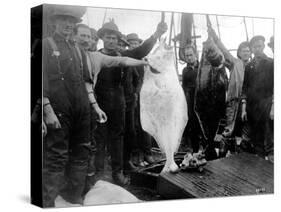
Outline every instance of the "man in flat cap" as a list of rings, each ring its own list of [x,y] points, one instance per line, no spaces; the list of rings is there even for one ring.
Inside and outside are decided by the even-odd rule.
[[[124,72],[122,68],[113,68],[114,72],[111,68],[103,68],[99,74],[95,89],[97,96],[97,100],[103,110],[104,110],[108,117],[108,122],[98,124],[97,131],[96,129],[95,134],[97,144],[96,167],[97,171],[99,171],[102,176],[104,169],[105,147],[107,143],[111,157],[112,177],[116,184],[123,185],[128,184],[128,178],[125,177],[123,173],[123,139],[125,116],[125,102],[123,86],[123,78]],[[121,37],[121,33],[116,24],[112,21],[111,21],[104,24],[101,29],[98,30],[98,36],[103,40],[104,48],[98,51],[106,55],[115,56],[126,56],[138,59],[140,59],[147,55],[151,50],[159,37],[167,30],[167,23],[160,23],[157,28],[156,32],[139,47],[132,50],[128,50],[120,52],[117,50],[118,41]]]
[[[96,125],[96,120],[101,121],[106,121],[107,117],[103,110],[102,111],[94,95],[94,91],[93,91],[100,69],[105,67],[134,66],[141,66],[146,64],[146,61],[136,60],[131,58],[125,57],[114,57],[103,54],[99,52],[93,52],[90,49],[93,43],[91,38],[92,32],[88,25],[82,24],[77,24],[74,30],[74,38],[78,45],[77,51],[82,58],[85,58],[85,63],[89,71],[90,77],[93,82],[92,83],[86,82],[85,83],[86,88],[88,92],[88,95],[91,107],[91,131],[90,135],[91,147],[91,156],[89,162],[87,182],[87,188],[85,188],[85,192],[87,192],[87,189],[95,183],[95,178],[94,176],[95,172],[93,163],[95,154],[95,140],[93,136]]]
[[[51,18],[55,26],[55,31],[53,35],[43,40],[43,117],[47,127],[47,134],[44,138],[43,149],[44,147],[43,158],[43,207],[54,207],[54,200],[59,194],[67,201],[74,204],[82,204],[82,197],[87,169],[87,163],[89,152],[90,112],[90,107],[87,92],[85,88],[85,81],[91,81],[87,67],[84,60],[81,60],[75,47],[75,43],[72,39],[73,30],[76,24],[81,20],[79,16],[61,7],[57,7]]]
[[[125,79],[124,90],[126,102],[125,130],[124,137],[124,169],[130,170],[136,166],[143,166],[147,163],[153,163],[154,161],[151,151],[151,143],[152,137],[142,129],[140,121],[140,112],[139,95],[142,84],[143,83],[144,71],[143,67],[132,67],[130,71],[126,72]],[[134,33],[127,34],[127,40],[130,44],[129,49],[133,49],[138,48],[142,44],[143,40],[139,38],[138,34]]]
[[[129,42],[131,50],[132,49],[137,48],[139,46],[140,46],[143,41],[143,40],[139,38],[138,34],[134,33],[131,33],[127,35],[127,41]]]
[[[245,72],[244,81],[242,91],[242,120],[248,120],[250,128],[250,138],[251,140],[249,146],[253,146],[253,151],[257,154],[263,157],[268,158],[273,162],[273,122],[270,117],[270,112],[273,100],[273,90],[274,76],[273,72],[274,68],[273,64],[273,60],[265,55],[263,51],[265,47],[265,38],[259,35],[253,37],[250,41],[251,50],[254,55],[253,59],[250,63],[246,65]]]
[[[198,54],[195,47],[191,42],[190,44],[187,44],[183,51],[186,64],[186,67],[183,69],[182,74],[182,86],[186,97],[188,109],[188,121],[185,130],[185,143],[187,148],[191,148],[193,152],[198,152],[199,148],[200,134],[200,127],[199,122],[194,110],[195,93],[196,85],[196,80],[199,67]]]
[[[123,33],[120,38],[118,40],[118,51],[125,51],[129,46],[130,45],[127,40],[125,35]]]

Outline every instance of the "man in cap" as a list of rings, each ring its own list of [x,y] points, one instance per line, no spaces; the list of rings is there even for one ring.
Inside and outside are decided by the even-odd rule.
[[[118,51],[125,51],[129,45],[130,45],[126,39],[126,36],[122,34],[118,41]]]
[[[135,165],[140,166],[144,166],[146,162],[149,163],[153,163],[154,161],[151,151],[151,136],[142,129],[140,121],[140,112],[139,95],[142,84],[143,83],[144,71],[143,67],[132,67],[130,72],[127,72],[126,81],[125,87],[126,111],[125,133],[124,136],[124,164],[125,168],[129,169]],[[127,40],[130,44],[129,49],[134,49],[138,47],[142,44],[143,40],[139,38],[138,34],[134,33],[127,34]]]
[[[102,118],[106,119],[106,115],[98,106],[98,104],[94,104],[96,101],[93,90],[93,84],[91,83],[86,83],[86,89],[87,89],[90,102],[91,106],[90,130],[90,135],[91,149],[89,159],[88,170],[86,179],[86,183],[84,191],[85,194],[95,182],[95,177],[94,160],[96,148],[96,145],[94,137],[93,138],[95,127],[96,129],[96,120]],[[74,29],[74,37],[79,47],[78,51],[80,51],[80,55],[82,56],[82,54],[86,56],[86,62],[89,72],[91,78],[92,80],[92,76],[91,74],[92,70],[92,66],[89,52],[92,51],[90,50],[96,51],[96,43],[93,36],[92,31],[87,25],[83,24],[77,24],[75,28]]]
[[[99,74],[96,86],[97,101],[108,116],[108,122],[99,124],[95,133],[97,145],[96,168],[101,174],[104,170],[105,144],[108,144],[108,148],[111,155],[112,178],[118,184],[123,185],[128,183],[128,179],[123,174],[123,140],[122,138],[124,129],[125,113],[125,101],[123,87],[122,83],[123,79],[123,72],[122,68],[117,68],[113,71],[109,68],[103,68]],[[132,50],[128,50],[120,52],[117,49],[118,41],[121,37],[121,34],[116,24],[112,21],[104,24],[101,29],[98,30],[98,36],[103,40],[104,48],[100,50],[101,53],[113,56],[127,56],[140,59],[147,55],[151,50],[159,37],[167,30],[167,24],[163,23],[159,24],[155,33],[148,39],[144,42],[142,46]]]
[[[196,47],[191,44],[189,44],[185,47],[184,52],[184,56],[186,63],[186,67],[183,69],[182,74],[182,86],[185,93],[186,98],[188,107],[188,122],[185,131],[185,139],[187,147],[192,149],[193,152],[198,152],[199,148],[200,125],[194,110],[194,102],[196,83],[197,74],[198,72],[199,62],[197,58],[197,52],[195,48]]]
[[[228,69],[230,73],[230,77],[228,86],[226,104],[226,124],[222,133],[223,137],[216,137],[222,141],[226,138],[233,137],[237,135],[242,137],[242,141],[239,145],[242,150],[248,151],[247,144],[249,140],[249,127],[247,122],[241,123],[241,110],[240,112],[241,105],[241,96],[245,70],[246,65],[250,62],[251,58],[251,54],[250,43],[246,41],[240,43],[237,50],[237,58],[234,57],[224,45],[217,35],[213,28],[209,26],[208,31],[210,36],[211,35],[214,41],[222,52],[225,58],[225,65]],[[227,149],[222,149],[221,153],[225,154]]]
[[[89,153],[90,111],[88,96],[85,86],[85,81],[91,82],[85,61],[80,59],[73,40],[71,38],[75,24],[81,21],[80,16],[76,15],[66,8],[60,7],[56,7],[55,13],[51,17],[55,27],[55,31],[53,35],[43,40],[43,118],[47,128],[47,134],[44,138],[43,148],[44,152],[43,157],[43,207],[53,207],[55,198],[60,194],[67,202],[81,204],[87,170],[87,165]]]
[[[273,71],[274,69],[273,64],[273,60],[265,55],[263,51],[265,47],[265,38],[259,35],[253,37],[250,41],[251,50],[254,55],[253,59],[247,66],[246,64],[244,81],[242,91],[242,113],[241,117],[244,121],[248,120],[251,134],[250,133],[251,143],[254,147],[253,151],[257,154],[263,157],[270,158],[273,162],[273,122],[270,118],[270,112],[273,101]]]
[[[131,49],[133,49],[139,47],[143,41],[141,41],[143,40],[139,38],[138,34],[134,33],[131,33],[127,35],[127,40],[129,44]]]
[[[74,37],[78,45],[79,49],[76,51],[80,52],[79,56],[85,55],[86,60],[85,64],[86,64],[90,74],[90,77],[93,81],[93,83],[86,82],[85,84],[88,92],[89,100],[91,104],[91,134],[90,138],[92,143],[92,155],[89,164],[87,183],[91,184],[89,186],[93,185],[94,181],[94,169],[93,165],[95,149],[95,141],[93,136],[96,125],[96,114],[98,121],[104,120],[105,122],[107,118],[105,113],[101,110],[95,98],[93,90],[94,86],[94,82],[96,82],[97,76],[99,72],[102,67],[107,67],[130,66],[136,66],[145,65],[146,63],[145,61],[137,60],[131,58],[125,57],[114,57],[105,55],[98,52],[91,52],[90,49],[92,45],[91,30],[87,25],[83,24],[77,24],[74,30]]]

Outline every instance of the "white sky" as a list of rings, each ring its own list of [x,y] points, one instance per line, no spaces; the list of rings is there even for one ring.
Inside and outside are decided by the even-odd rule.
[[[150,37],[154,32],[158,23],[161,21],[161,12],[157,11],[149,11],[137,10],[101,8],[88,7],[87,11],[83,18],[83,23],[84,23],[98,30],[102,26],[104,19],[107,23],[111,17],[113,18],[119,29],[123,34],[136,33],[144,40]],[[236,49],[241,42],[246,40],[246,35],[245,26],[243,21],[243,17],[231,16],[221,16],[217,15],[221,38],[222,41],[228,49]],[[246,17],[246,22],[249,40],[254,35],[263,35],[266,39],[266,44],[269,42],[270,36],[274,35],[274,19],[264,18],[256,18]],[[206,18],[204,14],[194,14],[194,19],[196,35],[200,35],[202,37],[196,40],[198,50],[201,51],[203,42],[207,39],[207,33]],[[180,32],[180,13],[174,13],[175,32],[172,32],[172,37]],[[171,16],[171,12],[165,12],[165,21],[168,25],[168,31],[163,36],[168,38],[169,40]],[[209,15],[214,29],[218,32],[217,24],[215,15]],[[266,45],[265,52],[268,56],[273,57],[271,50]],[[185,65],[179,64],[179,73]],[[102,49],[102,43],[100,40],[98,47]],[[236,51],[230,51],[235,57],[236,55]]]

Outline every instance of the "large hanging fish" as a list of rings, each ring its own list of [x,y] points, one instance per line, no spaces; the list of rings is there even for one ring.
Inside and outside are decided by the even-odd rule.
[[[226,95],[227,83],[228,81],[225,69],[223,65],[224,59],[222,52],[218,48],[212,39],[213,38],[208,38],[208,40],[203,43],[203,50],[201,59],[197,78],[197,82],[195,94],[195,111],[198,117],[204,138],[209,149],[214,150],[214,137],[215,137],[219,122],[225,115],[225,107]],[[211,155],[207,155],[210,152],[206,152],[206,159],[213,159]]]
[[[141,123],[144,130],[154,137],[161,150],[166,156],[166,163],[162,171],[169,171],[174,172],[179,169],[174,160],[174,154],[178,149],[186,124],[188,120],[186,99],[183,91],[178,79],[175,64],[175,55],[172,47],[166,45],[162,39],[158,48],[151,54],[147,58],[150,66],[145,67],[144,81],[141,89],[140,96]]]

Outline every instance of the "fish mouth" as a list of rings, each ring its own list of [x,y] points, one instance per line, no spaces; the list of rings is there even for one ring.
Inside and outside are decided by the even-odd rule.
[[[155,74],[158,74],[162,72],[160,72],[154,68],[149,64],[147,65],[150,67],[150,71]],[[145,61],[149,63],[148,58],[144,58]]]
[[[152,67],[153,66],[149,65],[150,67],[151,72],[155,74],[157,74],[162,73],[160,72]]]

